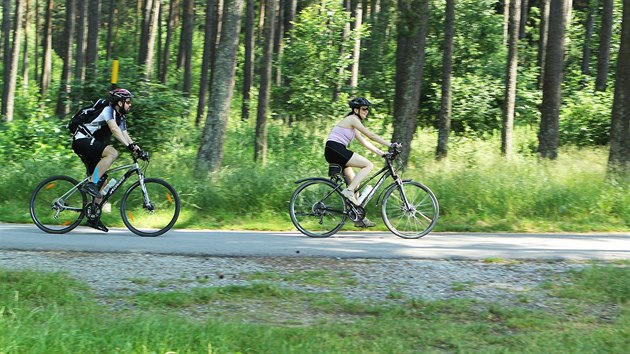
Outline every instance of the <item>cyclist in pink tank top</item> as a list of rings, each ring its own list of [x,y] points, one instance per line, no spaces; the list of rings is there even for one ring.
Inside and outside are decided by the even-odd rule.
[[[357,188],[363,180],[367,177],[374,167],[373,163],[361,155],[348,149],[348,145],[354,138],[369,150],[382,157],[385,153],[370,142],[366,137],[387,147],[394,144],[401,145],[397,143],[391,143],[376,134],[372,132],[363,125],[363,120],[367,118],[371,104],[367,99],[358,97],[351,100],[349,103],[351,110],[332,130],[326,143],[325,154],[326,160],[330,163],[335,163],[341,165],[344,169],[344,173],[349,183],[347,189],[341,191],[343,195],[356,205],[360,205],[355,194]],[[363,221],[364,226],[374,226],[375,224],[366,218]],[[355,174],[353,168],[361,169]]]

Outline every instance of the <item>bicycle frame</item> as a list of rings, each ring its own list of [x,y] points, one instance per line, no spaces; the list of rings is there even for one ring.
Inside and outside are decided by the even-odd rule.
[[[363,189],[368,183],[380,175],[381,175],[373,189],[371,190],[361,203],[360,207],[365,207],[378,191],[383,184],[387,178],[391,176],[398,185],[402,185],[402,181],[394,169],[390,160],[386,158],[386,165],[377,172],[371,176],[366,180],[362,182],[358,189],[359,190]],[[407,198],[404,195],[404,200],[407,207],[408,205]],[[340,189],[342,184],[338,184],[338,187],[334,190]]]
[[[149,205],[148,195],[144,181],[144,176],[141,168],[136,158],[134,158],[134,162],[132,163],[116,167],[105,172],[108,174],[124,170],[127,170],[121,178],[104,196],[100,204],[104,204],[122,185],[127,180],[134,174],[137,174],[139,178],[140,184],[145,200],[145,204]],[[59,198],[56,202],[56,206],[59,207],[58,214],[61,209],[66,210],[81,212],[83,208],[74,208],[65,206],[58,202],[64,200],[77,191],[78,191],[81,186],[89,181],[92,177],[86,177]],[[92,204],[96,199],[92,198]]]

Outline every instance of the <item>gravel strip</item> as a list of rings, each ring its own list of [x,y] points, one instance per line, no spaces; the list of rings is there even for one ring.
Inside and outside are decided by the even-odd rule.
[[[568,272],[585,267],[580,263],[554,262],[500,262],[490,263],[481,261],[447,260],[337,259],[326,258],[236,257],[194,257],[129,253],[99,253],[36,251],[12,251],[0,250],[0,268],[17,270],[30,269],[55,272],[60,271],[85,282],[93,289],[97,297],[132,294],[142,291],[161,291],[188,290],[195,287],[247,285],[257,281],[272,282],[280,286],[308,292],[336,292],[350,299],[373,301],[388,301],[411,298],[429,300],[441,300],[462,298],[508,305],[527,303],[543,307],[548,307],[549,296],[539,287],[546,281],[561,281],[567,278]],[[335,284],[311,284],[304,275],[311,271],[318,271],[326,274],[327,280],[341,279]]]

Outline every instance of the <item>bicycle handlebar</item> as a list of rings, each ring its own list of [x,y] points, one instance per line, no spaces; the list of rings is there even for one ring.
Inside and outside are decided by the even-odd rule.
[[[402,145],[398,143],[394,142],[390,146],[387,153],[383,155],[383,158],[390,159],[388,160],[393,161],[402,151]]]
[[[146,150],[142,150],[138,153],[132,153],[132,156],[135,162],[136,161],[139,159],[142,160],[149,162],[149,152],[145,151]]]

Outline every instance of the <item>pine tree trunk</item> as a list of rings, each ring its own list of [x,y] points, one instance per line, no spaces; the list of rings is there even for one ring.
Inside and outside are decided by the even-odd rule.
[[[399,0],[398,5],[398,13],[399,17],[397,26],[398,30],[397,39],[395,92],[394,105],[393,140],[403,144],[403,150],[400,156],[402,167],[406,168],[409,159],[411,142],[416,131],[422,79],[423,75],[424,58],[429,12],[429,0]]]
[[[561,102],[561,88],[563,77],[564,56],[565,48],[564,42],[566,13],[565,10],[565,0],[552,0],[550,4],[549,21],[549,27],[546,51],[546,58],[544,67],[543,88],[543,98],[541,108],[541,118],[540,127],[538,135],[539,144],[538,149],[538,154],[540,158],[556,159],[559,145],[559,117]]]
[[[181,40],[182,55],[180,67],[183,67],[183,92],[184,96],[189,97],[191,93],[192,85],[192,46],[194,26],[194,0],[184,0],[183,6],[184,4],[183,15]]]
[[[520,22],[522,18],[521,13],[521,3],[518,1],[512,1],[510,8],[510,18],[508,46],[508,53],[505,88],[505,105],[503,113],[502,140],[501,150],[502,154],[508,158],[512,155],[513,145],[513,134],[516,94],[517,80],[518,58],[519,27],[521,28]]]
[[[166,84],[168,76],[168,71],[170,60],[170,48],[172,40],[174,29],[177,25],[177,11],[179,0],[171,0],[169,6],[169,11],[167,24],[167,30],[163,53],[163,57],[161,62],[162,66],[159,72],[159,81]]]
[[[443,51],[442,66],[441,104],[438,120],[438,141],[436,151],[436,159],[440,160],[447,157],[448,153],[448,142],[451,124],[452,100],[451,83],[453,63],[452,57],[453,53],[453,43],[455,28],[455,0],[446,0],[445,23]]]
[[[623,0],[623,12],[621,30],[621,41],[617,61],[615,90],[611,122],[611,136],[610,151],[608,165],[610,171],[614,173],[622,173],[626,175],[630,175],[630,0]]]
[[[612,35],[613,17],[613,12],[614,0],[603,0],[603,8],[599,39],[598,60],[597,67],[596,90],[605,91],[607,86],[610,61],[610,51]]]
[[[29,53],[30,31],[31,12],[30,5],[30,0],[25,0],[24,19],[23,29],[24,31],[24,45],[22,51],[22,74],[21,72],[23,86],[24,90],[27,90],[29,82]]]
[[[243,67],[243,80],[242,95],[241,120],[248,120],[250,113],[250,105],[251,89],[253,81],[254,69],[254,45],[255,47],[254,34],[255,8],[254,0],[246,0],[245,33],[245,55]]]
[[[537,60],[540,71],[538,78],[538,86],[541,90],[543,86],[544,68],[546,57],[547,40],[548,36],[549,14],[549,8],[550,0],[540,0],[541,11],[540,18],[539,33],[538,52],[538,56]]]
[[[259,93],[256,124],[255,141],[254,161],[264,165],[266,161],[267,145],[267,118],[269,110],[269,105],[272,77],[273,49],[274,39],[274,34],[276,23],[276,14],[277,0],[266,0],[267,7],[265,11],[266,15],[265,19],[264,38],[264,43]]]
[[[15,10],[13,30],[13,38],[11,48],[8,54],[5,54],[5,62],[4,75],[2,105],[0,115],[6,118],[7,121],[12,121],[14,113],[15,94],[17,81],[19,57],[21,42],[22,22],[24,7],[24,0],[16,0],[15,5]]]
[[[588,0],[587,12],[587,16],[584,23],[585,29],[585,34],[583,46],[581,67],[581,71],[583,75],[588,75],[590,71],[591,48],[592,40],[594,29],[594,15],[597,11],[598,5],[598,0]]]
[[[86,61],[86,80],[91,81],[96,80],[96,76],[97,72],[96,65],[98,59],[99,43],[99,36],[101,12],[101,0],[90,0],[88,12],[89,13],[87,45],[85,63]]]
[[[215,63],[211,80],[209,105],[205,125],[203,130],[197,158],[197,167],[201,170],[215,171],[220,168],[223,154],[225,135],[234,83],[236,56],[238,48],[241,16],[243,4],[243,0],[225,0],[222,21],[221,35],[216,54]]]
[[[207,98],[207,94],[209,83],[209,78],[212,61],[214,54],[214,47],[213,49],[214,38],[216,34],[214,30],[215,26],[216,18],[215,14],[216,0],[208,0],[206,3],[206,13],[204,39],[204,48],[202,60],[201,74],[199,82],[199,89],[197,111],[195,122],[195,126],[199,126],[206,106]]]
[[[42,64],[42,68],[40,80],[40,94],[42,99],[46,96],[48,88],[51,84],[52,64],[52,15],[54,4],[54,0],[46,0],[46,7],[44,25],[42,43],[43,43]]]
[[[77,4],[77,14],[76,39],[76,56],[74,68],[74,78],[79,84],[80,88],[85,78],[85,57],[87,46],[87,32],[86,30],[88,26],[88,1],[79,1]],[[74,96],[77,98],[81,96],[80,90],[75,89]]]
[[[65,42],[63,46],[63,67],[61,75],[58,98],[57,100],[56,115],[60,118],[62,118],[69,113],[69,99],[71,91],[72,69],[71,71],[72,63],[73,44],[71,39],[73,38],[75,30],[75,24],[76,4],[75,0],[66,0],[66,19],[64,33]]]
[[[358,86],[359,76],[359,69],[361,46],[361,40],[360,36],[356,36],[355,39],[353,53],[353,61],[351,73],[350,85],[354,92]],[[356,8],[355,15],[355,21],[354,30],[359,32],[361,31],[362,23],[363,9],[361,3],[358,3]]]

